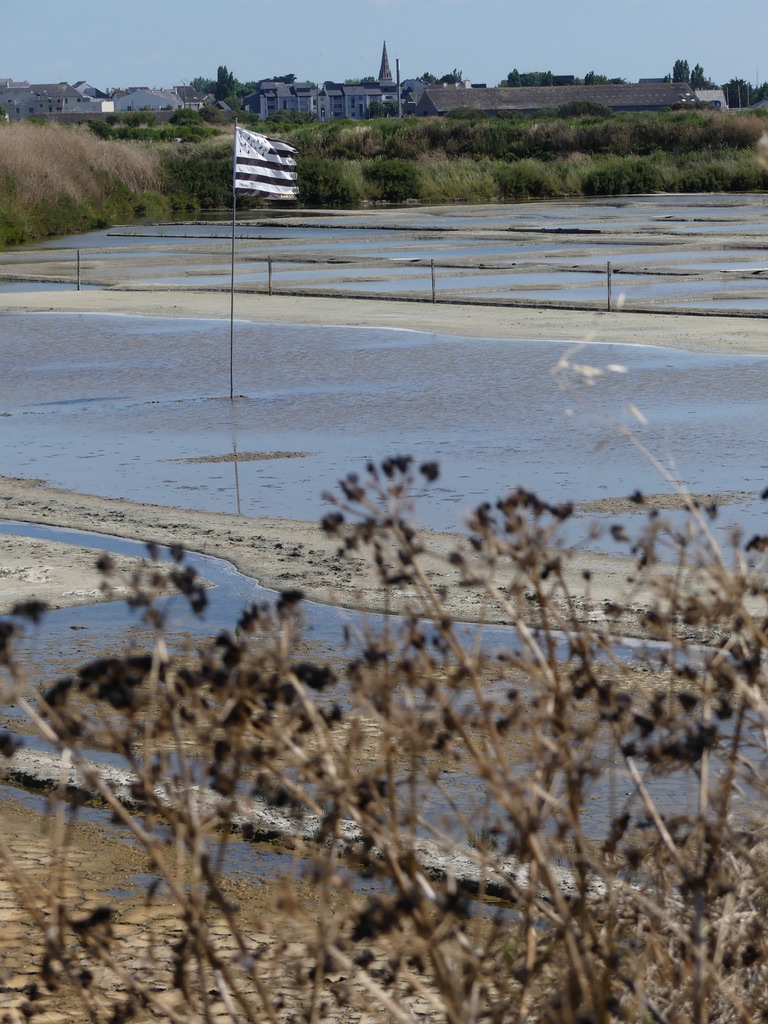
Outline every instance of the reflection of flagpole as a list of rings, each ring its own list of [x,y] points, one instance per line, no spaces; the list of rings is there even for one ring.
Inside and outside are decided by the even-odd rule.
[[[238,463],[237,454],[237,445],[236,438],[233,433],[233,456],[236,494],[237,512],[238,516],[241,514],[241,503],[239,483]]]
[[[230,401],[234,399],[233,366],[234,336],[234,289],[235,255],[236,206],[236,193],[237,151],[237,120],[235,120],[234,126],[232,196],[232,204],[233,208],[232,221],[231,256],[231,280],[230,305]]]

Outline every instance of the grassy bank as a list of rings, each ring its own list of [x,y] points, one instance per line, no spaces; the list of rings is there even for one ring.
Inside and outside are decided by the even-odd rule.
[[[535,118],[524,116],[475,120],[414,118],[323,124],[263,126],[297,146],[301,205],[326,207],[378,203],[495,202],[544,197],[617,195],[656,192],[762,191],[768,189],[768,171],[756,162],[755,153],[768,121],[757,112],[673,111],[667,113]],[[23,122],[0,128],[0,244],[16,244],[51,235],[73,233],[147,216],[159,219],[174,210],[221,209],[231,204],[231,130],[222,128],[220,133],[197,141],[161,142],[151,128],[132,127],[135,138],[105,138],[87,127]]]
[[[643,113],[542,119],[524,116],[463,121],[454,119],[414,119],[301,126],[285,135],[303,154],[299,165],[303,201],[316,205],[343,205],[370,201],[403,202],[499,201],[541,197],[632,194],[649,192],[760,191],[768,188],[768,174],[755,161],[755,150],[768,122],[758,113],[727,115],[713,111],[672,111],[660,114]]]
[[[44,125],[21,122],[0,129],[0,244],[17,244],[49,235],[77,232],[105,226],[119,219],[165,212],[168,203],[161,193],[161,157],[159,148],[143,143],[100,140],[85,128],[73,129],[51,124]]]

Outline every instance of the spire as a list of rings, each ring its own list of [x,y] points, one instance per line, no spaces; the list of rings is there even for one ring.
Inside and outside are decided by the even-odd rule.
[[[379,82],[392,82],[392,76],[387,53],[386,42],[384,42],[380,69],[378,79]]]

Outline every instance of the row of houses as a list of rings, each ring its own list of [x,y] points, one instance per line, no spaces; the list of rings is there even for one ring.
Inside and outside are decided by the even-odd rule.
[[[346,118],[360,120],[389,111],[400,114],[422,116],[442,116],[462,107],[493,116],[501,112],[533,113],[574,101],[596,102],[617,111],[660,110],[677,104],[696,103],[700,98],[687,84],[650,80],[634,84],[606,85],[567,85],[509,88],[504,87],[490,88],[468,82],[432,87],[417,79],[400,80],[399,65],[394,79],[384,42],[378,78],[371,82],[356,84],[326,82],[321,88],[306,82],[287,83],[274,81],[261,83],[260,89],[243,98],[243,108],[263,119],[280,111],[313,114],[319,121],[332,121]],[[722,92],[717,97],[708,95],[704,101],[716,106],[726,106]]]
[[[15,121],[30,117],[48,118],[55,115],[81,115],[84,119],[90,115],[126,111],[151,110],[174,110],[184,107],[200,109],[208,102],[213,102],[213,96],[200,96],[189,86],[180,86],[173,89],[152,89],[145,87],[135,87],[118,91],[110,95],[94,88],[84,81],[71,85],[67,83],[33,84],[26,81],[20,82],[0,77],[0,102],[9,120]]]
[[[406,113],[406,106],[413,104],[413,97],[424,90],[424,83],[417,80],[406,80],[398,86],[395,82],[378,81],[370,83],[353,84],[328,82],[319,87],[306,82],[289,84],[274,82],[262,82],[259,90],[244,97],[242,101],[243,109],[264,119],[273,114],[287,112],[307,113],[313,115],[320,121],[330,121],[344,119],[362,120],[389,112],[393,115]]]
[[[426,86],[418,80],[407,80],[399,86],[399,109],[397,85],[379,82],[357,85],[326,83],[322,88],[313,88],[307,83],[262,83],[261,89],[243,98],[243,108],[263,118],[281,111],[311,113],[323,122],[347,118],[359,120],[391,110],[407,115],[426,116],[443,116],[461,108],[494,116],[504,112],[531,113],[577,101],[595,102],[617,111],[661,110],[679,104],[694,104],[702,100],[716,106],[726,106],[721,95],[701,97],[685,83],[649,83],[584,86],[498,87],[474,86],[469,82],[444,86]]]
[[[0,103],[10,120],[15,121],[31,117],[45,118],[51,115],[87,115],[146,110],[157,111],[171,111],[181,108],[201,109],[205,104],[214,102],[213,96],[197,94],[191,87],[180,86],[173,89],[151,89],[147,87],[135,87],[109,95],[102,93],[82,82],[71,85],[65,82],[36,84],[0,78]],[[287,83],[265,80],[257,90],[242,99],[242,109],[263,119],[282,111],[309,114],[324,122],[343,118],[366,119],[377,109],[375,103],[388,104],[393,113],[398,112],[398,87],[392,82],[358,85],[351,85],[329,82],[319,88],[308,82]],[[424,86],[415,81],[402,84],[401,97],[407,101],[413,89]]]
[[[149,110],[156,111],[171,111],[181,108],[201,109],[205,105],[214,102],[214,96],[198,94],[191,86],[178,86],[172,89],[158,89],[136,86],[109,94],[99,91],[86,82],[35,84],[0,77],[0,102],[9,120],[17,121],[29,117],[66,117],[69,121],[73,116]],[[280,111],[292,111],[308,114],[323,120],[346,118],[361,119],[368,118],[377,103],[388,103],[393,111],[402,112],[397,96],[408,94],[410,87],[422,84],[394,82],[384,42],[378,82],[357,86],[327,82],[321,89],[309,82],[287,84],[279,81],[262,81],[258,90],[245,97],[242,103],[243,109],[263,119]]]
[[[76,113],[85,115],[115,110],[113,101],[105,96],[100,98],[67,83],[35,84],[0,78],[0,105],[4,109],[9,120],[15,121],[31,117],[45,117],[52,114]],[[84,81],[77,86],[86,87]]]
[[[320,121],[363,120],[389,112],[400,115],[443,116],[463,107],[492,117],[505,112],[534,113],[575,101],[596,102],[615,111],[661,110],[675,105],[708,102],[715,106],[727,106],[721,89],[697,94],[688,84],[648,80],[636,84],[570,85],[490,88],[465,81],[457,84],[429,86],[417,79],[400,80],[399,69],[393,78],[385,42],[377,79],[356,84],[328,82],[319,87],[310,82],[262,81],[257,90],[242,98],[242,109],[263,119],[282,112],[310,115]],[[189,85],[167,90],[133,87],[107,95],[84,82],[36,85],[0,78],[0,103],[11,121],[32,116],[72,120],[112,112],[148,110],[171,111],[181,108],[199,109],[215,100],[212,95],[200,95]]]

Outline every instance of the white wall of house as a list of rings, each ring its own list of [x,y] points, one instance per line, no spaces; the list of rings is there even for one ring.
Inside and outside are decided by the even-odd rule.
[[[183,107],[183,102],[177,94],[170,90],[135,90],[114,98],[114,110],[120,112],[129,111],[177,109]]]

